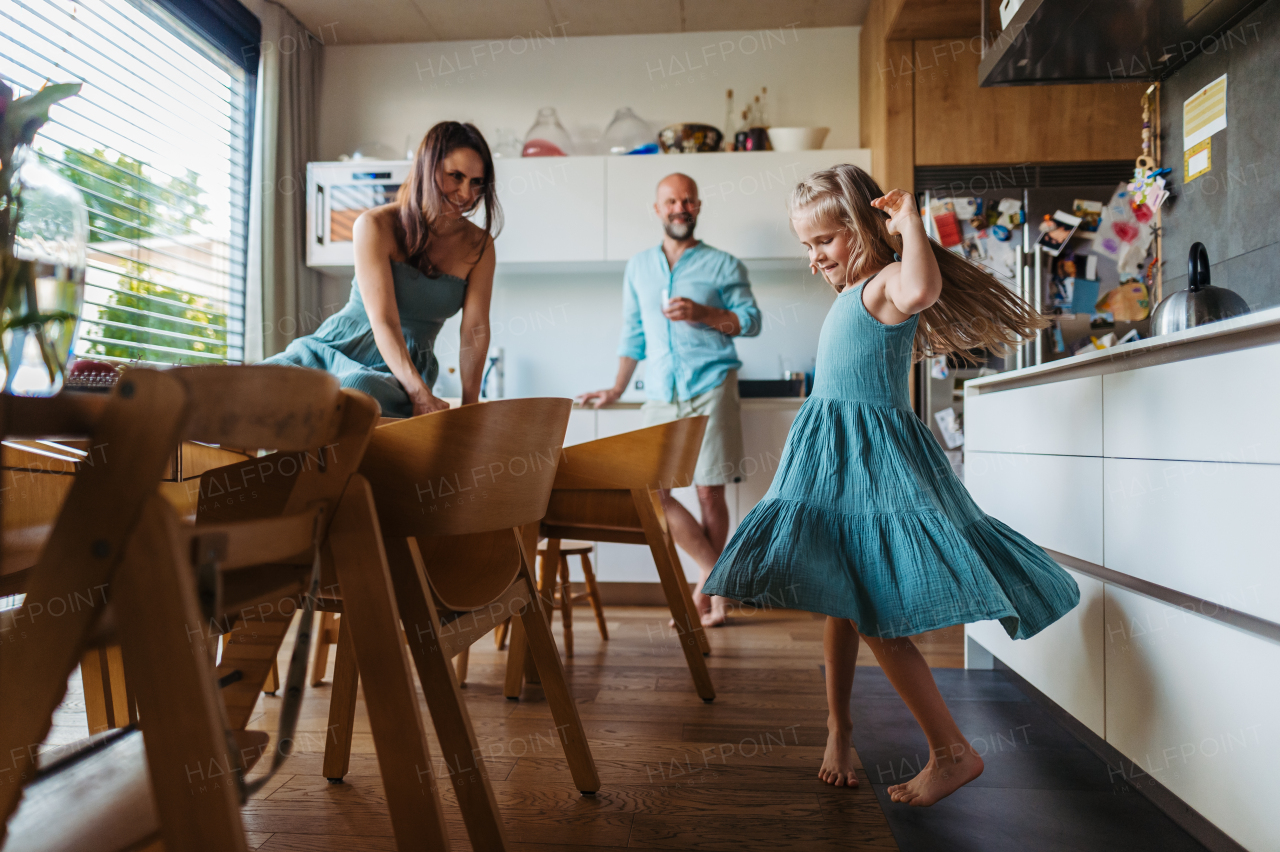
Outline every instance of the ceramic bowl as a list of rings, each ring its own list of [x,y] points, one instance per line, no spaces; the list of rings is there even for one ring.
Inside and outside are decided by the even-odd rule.
[[[658,135],[658,141],[663,153],[687,153],[714,152],[720,150],[723,135],[721,130],[711,125],[687,123],[680,123],[663,128]]]
[[[771,127],[768,131],[772,150],[789,152],[821,149],[830,129],[826,127]]]

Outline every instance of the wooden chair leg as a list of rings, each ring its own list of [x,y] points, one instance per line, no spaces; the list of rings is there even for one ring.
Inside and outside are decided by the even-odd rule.
[[[441,626],[419,553],[409,539],[400,538],[387,542],[387,552],[398,603],[421,685],[425,695],[444,759],[473,848],[479,850],[505,850],[507,842],[502,820],[478,742],[449,655],[440,643]]]
[[[516,619],[511,622],[509,634],[509,642],[504,689],[504,696],[510,700],[519,700],[526,675],[525,668],[528,657],[525,633],[521,619]]]
[[[297,611],[290,606],[282,610],[273,605],[249,610],[245,618],[239,619],[230,632],[222,635],[223,651],[217,670],[218,677],[223,678],[239,673],[232,683],[220,691],[231,731],[244,731],[260,699],[263,688],[277,659],[286,634]]]
[[[359,673],[354,648],[349,631],[341,629],[338,633],[334,675],[332,685],[322,774],[331,783],[341,783],[349,768],[358,693]]]
[[[208,622],[198,609],[193,573],[178,534],[176,515],[165,500],[158,495],[151,498],[131,539],[112,587],[125,666],[145,724],[143,736],[153,795],[160,817],[162,838],[167,849],[245,852],[247,845],[240,814],[239,791],[232,778],[238,764],[229,754],[225,719],[208,655]]]
[[[561,543],[559,539],[548,539],[546,543],[546,551],[540,557],[538,580],[538,590],[544,602],[543,610],[549,620],[554,607],[553,602],[555,587],[560,560],[560,549]]]
[[[330,646],[337,641],[337,634],[340,629],[336,613],[327,611],[316,613],[314,617],[318,619],[317,628],[314,632],[315,636],[315,645],[313,653],[311,681],[311,686],[318,686],[323,682],[327,672]]]
[[[465,687],[467,677],[469,662],[469,646],[455,655],[452,662],[455,669],[455,674],[460,687]]]
[[[674,568],[675,574],[680,580],[679,587],[685,600],[686,606],[691,617],[692,629],[699,646],[701,652],[704,656],[710,654],[710,645],[706,632],[701,623],[701,617],[694,602],[690,585],[684,572],[674,540],[670,533],[669,528],[664,524],[663,535],[670,560]],[[661,511],[659,502],[655,507],[655,511]]]
[[[600,634],[604,642],[609,640],[607,625],[600,596],[598,585],[593,570],[589,554],[584,552],[580,556],[580,560],[585,579],[589,601],[593,609]]]
[[[352,475],[330,527],[330,546],[343,601],[343,633],[349,631],[360,674],[397,848],[449,850],[450,845],[423,719],[418,706],[386,555],[369,484],[361,475]]]
[[[563,665],[546,617],[534,609],[533,603],[538,600],[530,567],[534,553],[525,551],[526,558],[516,582],[527,582],[531,602],[520,614],[531,653],[540,671],[544,693],[561,737],[567,759],[576,787],[585,794],[592,794],[600,789],[600,781],[576,704],[566,679]]]
[[[89,734],[95,735],[116,727],[109,694],[109,675],[107,671],[104,650],[97,648],[89,648],[82,654],[80,668]]]
[[[505,648],[512,619],[508,618],[495,628],[494,635],[495,646],[496,650],[501,651]]]
[[[640,517],[672,616],[679,641],[699,695],[705,702],[714,700],[715,692],[696,632],[701,629],[700,621],[696,619],[687,591],[686,579],[671,560],[662,523],[650,494],[647,489],[632,489],[633,502]]]
[[[7,755],[12,776],[28,773],[35,759],[30,744],[43,742],[85,645],[85,638],[101,613],[115,568],[144,506],[167,467],[172,449],[178,442],[185,408],[172,402],[185,396],[180,380],[161,371],[137,371],[130,376],[131,395],[112,394],[92,434],[92,444],[113,448],[109,464],[82,466],[74,480],[36,566],[30,572],[23,606],[2,616],[7,624],[20,625],[0,651],[0,755]],[[21,795],[21,783],[0,784],[0,823],[8,819]],[[59,618],[39,618],[54,600],[81,602]]]
[[[560,587],[560,605],[562,621],[564,652],[566,659],[573,657],[572,596],[568,558],[564,554],[560,554],[559,563]]]
[[[126,677],[121,645],[112,643],[104,649],[108,678],[108,690],[115,727],[123,727],[137,722],[136,697]]]
[[[271,667],[266,680],[264,683],[262,690],[264,694],[272,695],[276,695],[280,685],[280,678],[278,668],[278,659],[272,661]]]

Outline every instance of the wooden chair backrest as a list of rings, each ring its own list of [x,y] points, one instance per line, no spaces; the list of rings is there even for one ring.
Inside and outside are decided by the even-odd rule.
[[[398,421],[375,429],[360,469],[373,488],[384,533],[408,537],[469,534],[519,526],[542,518],[562,451],[571,402],[560,398],[532,398],[492,401]]]
[[[196,524],[259,520],[297,514],[319,506],[325,511],[326,525],[350,478],[358,468],[379,415],[378,403],[361,392],[339,388],[335,380],[320,390],[332,393],[322,406],[336,412],[332,429],[294,428],[287,423],[280,429],[321,442],[305,448],[292,441],[276,452],[206,471],[200,475],[196,504]],[[255,432],[265,437],[261,420],[245,429],[232,428],[241,435]],[[308,563],[312,555],[308,548],[285,562]],[[322,407],[319,400],[310,409],[318,412]],[[313,372],[284,367],[293,372]]]
[[[285,366],[256,365],[252,366],[213,366],[176,368],[167,372],[184,383],[188,390],[189,409],[184,437],[191,441],[244,448],[269,449],[285,452],[310,450],[327,445],[335,439],[342,424],[344,398],[336,377],[322,371]]]
[[[561,453],[571,405],[568,399],[534,398],[492,401],[385,424],[375,429],[360,470],[372,486],[384,535],[417,538],[431,586],[445,607],[457,610],[474,610],[493,601],[512,584],[520,567],[520,553],[511,529],[540,520],[545,513]]]
[[[648,488],[652,490],[685,487],[692,483],[708,417],[700,415],[571,446],[564,450],[553,486],[555,490],[588,490]]]

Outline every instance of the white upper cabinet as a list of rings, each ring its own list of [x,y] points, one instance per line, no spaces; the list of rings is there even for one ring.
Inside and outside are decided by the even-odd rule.
[[[602,213],[605,195],[605,157],[540,157],[536,158],[502,158],[495,160],[498,198],[503,212],[504,226],[495,243],[498,262],[600,261],[605,259],[605,225]]]
[[[620,262],[661,242],[662,232],[653,210],[656,183],[671,172],[683,172],[698,182],[702,206],[696,234],[708,243],[741,258],[801,258],[805,253],[789,227],[785,201],[795,185],[809,174],[845,162],[870,170],[872,162],[869,149],[787,152],[715,153],[684,155],[623,156],[607,158],[606,259]]]
[[[663,232],[652,210],[657,181],[676,171],[687,173],[699,183],[703,205],[696,234],[710,244],[744,259],[802,259],[803,250],[789,228],[785,202],[795,184],[811,173],[839,163],[852,163],[870,171],[871,157],[869,149],[597,157],[501,158],[495,161],[498,197],[504,213],[504,226],[496,241],[497,263],[559,263],[625,261],[638,252],[658,244]],[[349,223],[365,208],[392,201],[411,164],[407,162],[309,163],[308,230],[315,245],[308,244],[308,265],[347,271],[354,263]]]

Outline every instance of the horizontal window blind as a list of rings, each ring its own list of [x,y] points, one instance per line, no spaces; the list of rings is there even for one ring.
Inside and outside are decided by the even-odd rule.
[[[86,294],[76,351],[79,356],[105,360],[201,364],[243,361],[247,209],[252,77],[233,59],[151,0],[6,0],[0,7],[0,73],[21,96],[49,82],[82,82],[80,95],[57,104],[35,143],[42,160],[80,188],[89,209],[90,237]]]

